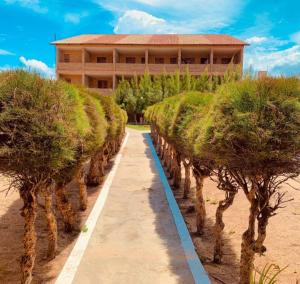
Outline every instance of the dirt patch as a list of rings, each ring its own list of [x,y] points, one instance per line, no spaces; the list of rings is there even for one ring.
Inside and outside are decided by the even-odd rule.
[[[212,283],[224,283],[229,284],[238,283],[239,267],[239,263],[242,233],[246,230],[248,221],[249,203],[242,192],[238,193],[233,204],[224,214],[225,227],[224,232],[224,248],[225,254],[223,264],[217,265],[212,262],[214,241],[213,228],[215,220],[215,212],[217,208],[219,200],[224,199],[224,193],[217,189],[216,183],[209,179],[204,182],[204,193],[207,215],[204,235],[200,237],[196,234],[196,230],[195,213],[193,209],[195,190],[195,185],[193,180],[192,189],[188,199],[183,199],[183,189],[173,191],[193,240],[197,251],[201,260],[209,274]],[[256,256],[255,261],[255,266],[260,272],[265,265],[273,263],[278,265],[282,268],[288,266],[279,277],[278,283],[291,284],[300,282],[300,191],[293,189],[288,185],[284,185],[281,190],[288,192],[287,197],[292,197],[295,199],[287,204],[286,208],[280,209],[277,215],[271,218],[267,229],[267,237],[265,243],[267,250],[263,256]],[[293,184],[299,188],[299,184]]]
[[[13,190],[7,193],[2,191],[8,186],[8,180],[2,176],[0,176],[0,200],[0,283],[19,283],[20,275],[19,261],[23,250],[22,238],[23,236],[23,227],[24,223],[19,211],[22,206],[22,202],[17,191]],[[47,228],[42,206],[38,208],[38,216],[36,221],[37,239],[37,255],[35,267],[33,273],[33,283],[54,283],[62,268],[75,243],[78,233],[68,234],[63,232],[64,227],[59,213],[54,206],[56,216],[58,224],[58,252],[56,258],[51,261],[46,260],[47,246]],[[88,187],[88,207],[85,212],[79,211],[79,191],[77,183],[74,181],[68,185],[68,191],[71,202],[78,215],[79,228],[83,228],[86,220],[102,187]],[[39,203],[43,204],[43,200],[39,200]],[[109,170],[112,164],[110,163]]]

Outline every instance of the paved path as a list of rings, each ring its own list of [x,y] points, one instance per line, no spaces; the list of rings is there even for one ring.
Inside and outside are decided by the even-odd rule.
[[[130,284],[163,284],[182,283],[186,284],[195,283],[186,260],[180,241],[165,195],[163,187],[153,161],[150,150],[142,133],[134,130],[128,130],[130,136],[124,149],[121,161],[119,165],[102,212],[97,222],[74,278],[73,283]]]

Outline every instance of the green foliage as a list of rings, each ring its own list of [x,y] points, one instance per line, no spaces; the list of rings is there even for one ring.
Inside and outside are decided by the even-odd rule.
[[[221,86],[216,94],[206,93],[189,92],[166,99],[162,102],[148,108],[145,114],[147,119],[155,125],[160,134],[173,143],[179,146],[179,150],[196,158],[214,162],[221,166],[235,169],[239,168],[254,174],[268,170],[270,174],[279,174],[287,172],[298,172],[299,166],[299,160],[300,140],[300,99],[299,80],[295,78],[266,78],[259,80],[248,79],[241,81],[228,83]]]
[[[188,67],[186,71],[182,76],[178,71],[174,74],[164,74],[152,76],[146,73],[139,78],[136,76],[129,81],[123,78],[119,83],[115,92],[116,102],[125,110],[126,110],[131,119],[137,122],[137,115],[142,115],[148,107],[169,97],[185,92],[195,91],[206,92],[215,91],[219,85],[225,82],[229,82],[241,79],[239,74],[230,64],[223,80],[220,76],[214,76],[210,77],[207,69],[199,76],[191,76]]]
[[[76,87],[61,81],[54,81],[42,79],[36,74],[26,72],[21,70],[0,73],[0,171],[12,178],[13,182],[29,182],[36,183],[54,178],[58,182],[67,182],[72,178],[75,171],[83,161],[90,157],[109,139],[117,141],[124,131],[127,118],[126,114],[115,102],[113,98],[101,96],[82,87]]]
[[[277,283],[277,279],[279,274],[284,270],[288,267],[287,266],[281,269],[280,268],[279,266],[274,264],[269,264],[271,265],[265,265],[265,266],[261,272],[259,272],[255,270],[253,272],[250,279],[250,284],[273,284]],[[258,280],[257,278],[258,275]]]
[[[76,110],[76,105],[68,93],[65,92],[63,86],[53,81],[48,81],[41,79],[38,75],[25,72],[25,71],[18,70],[3,72],[0,75],[0,166],[1,171],[16,179],[25,178],[32,180],[45,179],[50,175],[62,169],[66,163],[74,161],[77,143],[73,120],[73,114]]]
[[[208,157],[227,167],[243,168],[243,170],[256,172],[270,170],[269,174],[282,173],[286,171],[296,171],[298,161],[294,159],[299,154],[300,144],[300,135],[299,131],[300,127],[300,96],[299,81],[294,78],[266,78],[259,80],[254,80],[248,79],[234,83],[230,83],[225,85],[220,88],[212,110],[208,115],[208,120],[211,122],[205,130],[206,136],[204,140],[197,139],[195,145],[197,154]]]

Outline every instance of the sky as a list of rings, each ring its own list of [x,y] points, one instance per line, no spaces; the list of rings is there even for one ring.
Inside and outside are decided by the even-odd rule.
[[[249,42],[250,46],[246,47],[244,59],[244,69],[250,68],[255,71],[266,70],[273,75],[300,75],[300,0],[171,0],[75,0],[71,1],[63,0],[0,0],[0,70],[12,68],[24,68],[37,71],[47,77],[55,77],[55,48],[49,43],[56,39],[60,39],[86,33],[120,34],[165,33],[194,34],[228,34]]]

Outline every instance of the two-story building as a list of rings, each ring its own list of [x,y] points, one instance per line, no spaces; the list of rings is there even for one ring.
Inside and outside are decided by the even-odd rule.
[[[150,74],[171,73],[179,72],[184,73],[188,67],[190,73],[196,76],[205,71],[211,74],[223,76],[230,63],[233,68],[239,66],[239,70],[242,70],[243,62],[243,50],[247,43],[233,37],[226,35],[171,35],[167,34],[155,35],[145,35],[95,34],[93,35],[82,35],[56,41],[52,43],[56,46],[56,71],[58,79],[63,79],[69,82],[77,84],[81,84],[93,89],[99,90],[103,93],[111,93],[116,87],[118,82],[122,77],[129,78],[135,75],[143,75],[146,71]]]

